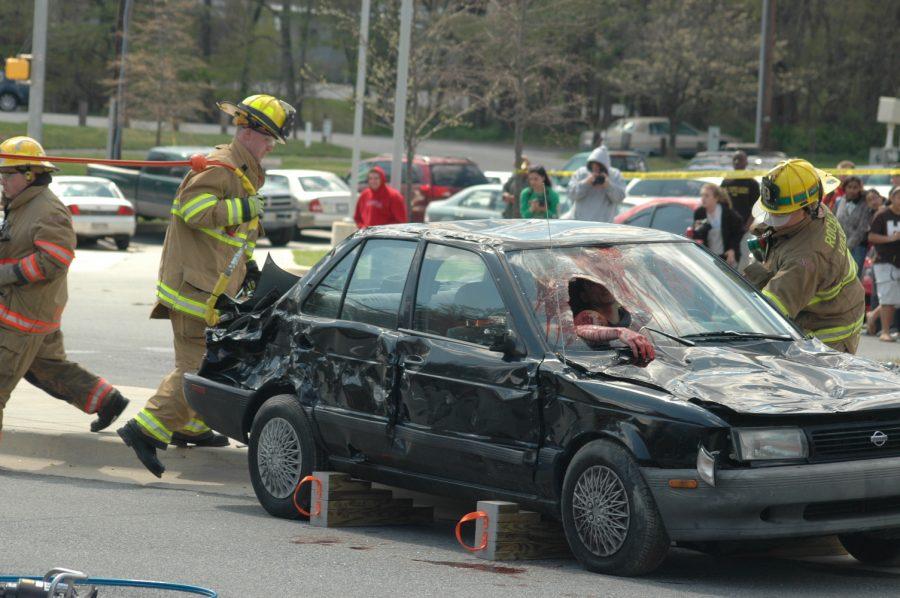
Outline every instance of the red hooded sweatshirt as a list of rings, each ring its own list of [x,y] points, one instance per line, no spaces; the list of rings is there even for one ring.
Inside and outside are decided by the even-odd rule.
[[[371,170],[377,173],[382,183],[374,190],[367,186],[360,194],[355,210],[354,219],[359,228],[388,224],[404,223],[408,221],[405,198],[398,191],[387,185],[385,171],[377,166]]]

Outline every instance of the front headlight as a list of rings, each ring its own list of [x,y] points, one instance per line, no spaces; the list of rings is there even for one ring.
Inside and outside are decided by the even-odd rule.
[[[808,447],[806,437],[802,430],[798,428],[736,428],[732,430],[732,434],[737,460],[744,461],[767,460],[801,459],[808,457]]]

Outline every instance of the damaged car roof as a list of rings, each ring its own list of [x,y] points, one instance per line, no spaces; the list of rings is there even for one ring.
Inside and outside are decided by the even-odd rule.
[[[604,223],[566,220],[518,219],[482,219],[476,220],[429,223],[412,223],[371,227],[358,232],[359,236],[379,236],[416,237],[463,240],[506,249],[534,248],[554,246],[583,245],[595,243],[611,244],[651,242],[692,242],[686,238],[657,230]]]

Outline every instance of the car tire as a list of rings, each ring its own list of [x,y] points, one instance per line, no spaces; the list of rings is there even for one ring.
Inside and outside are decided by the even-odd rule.
[[[267,237],[270,243],[273,247],[282,247],[287,245],[292,240],[294,233],[293,228],[286,228],[273,231],[267,233]]]
[[[860,562],[873,565],[889,565],[900,563],[900,534],[895,529],[890,535],[874,532],[866,532],[838,535],[840,542],[850,555]]]
[[[19,101],[18,97],[14,94],[9,92],[4,93],[0,94],[0,110],[7,112],[11,112],[16,110],[19,105]]]
[[[259,502],[268,513],[277,517],[293,519],[301,516],[293,503],[294,490],[299,481],[323,465],[323,456],[314,439],[312,428],[296,398],[289,395],[279,395],[266,400],[253,419],[249,442],[248,461],[251,481]],[[302,491],[298,499],[299,504],[308,512],[310,500],[308,491]]]
[[[130,236],[120,235],[122,236],[115,236],[114,241],[117,249],[123,251],[128,249],[130,245]]]
[[[80,248],[85,247],[92,247],[97,245],[98,239],[94,237],[87,237],[77,236],[76,239],[76,246]]]
[[[633,576],[645,574],[657,568],[666,556],[670,541],[652,495],[635,461],[624,447],[608,440],[595,440],[578,450],[567,468],[562,489],[562,522],[570,548],[585,569],[593,572],[623,576]]]

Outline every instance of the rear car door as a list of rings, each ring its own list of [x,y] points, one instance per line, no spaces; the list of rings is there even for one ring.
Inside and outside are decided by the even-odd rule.
[[[456,246],[428,243],[419,268],[412,313],[398,347],[401,370],[398,417],[390,458],[405,469],[466,483],[530,493],[540,433],[538,405],[535,378],[539,361],[527,357],[511,356],[492,348],[492,332],[515,329],[502,292],[511,293],[498,258],[495,253],[483,254]]]
[[[396,388],[396,353],[398,316],[404,286],[417,246],[417,241],[375,238],[359,244],[342,258],[307,296],[301,309],[304,326],[297,345],[310,352],[315,380],[309,382],[319,392],[313,413],[328,451],[336,457],[362,459],[374,463],[380,463],[388,442],[387,427],[394,402],[389,401]]]

